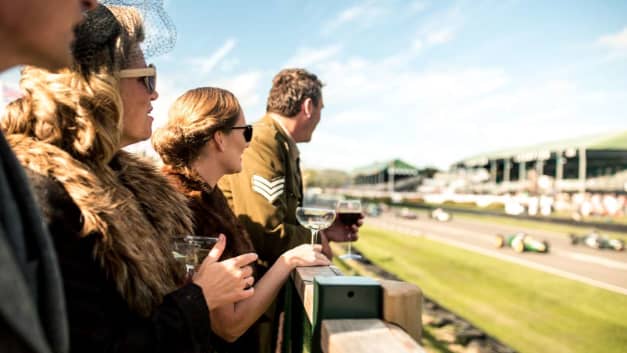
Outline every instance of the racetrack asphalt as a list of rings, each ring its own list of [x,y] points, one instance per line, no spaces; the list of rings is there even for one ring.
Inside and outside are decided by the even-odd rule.
[[[611,250],[601,250],[589,248],[582,245],[571,246],[570,240],[566,234],[492,223],[476,219],[454,217],[450,222],[439,222],[429,218],[426,212],[418,212],[418,219],[405,219],[394,216],[391,212],[387,212],[378,217],[366,218],[365,224],[380,228],[393,230],[415,236],[422,236],[451,245],[519,264],[622,294],[627,295],[627,251],[618,252]],[[550,245],[550,253],[544,254],[527,252],[520,254],[509,248],[498,249],[494,246],[495,234],[510,234],[518,231],[524,231],[540,240],[547,240]]]

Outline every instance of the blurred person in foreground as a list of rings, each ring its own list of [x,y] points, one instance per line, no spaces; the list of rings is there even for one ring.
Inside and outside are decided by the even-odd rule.
[[[229,207],[223,194],[216,184],[225,175],[241,171],[241,158],[253,135],[253,127],[246,124],[245,116],[236,97],[230,92],[219,88],[203,87],[190,90],[177,99],[171,107],[167,123],[153,134],[152,140],[154,148],[160,155],[165,164],[163,170],[175,187],[185,195],[194,214],[195,234],[209,236],[223,232],[227,238],[227,246],[222,258],[231,257],[254,250],[247,231]],[[270,305],[293,269],[298,266],[328,265],[329,261],[321,252],[321,245],[303,244],[283,253],[263,277],[257,278],[254,296],[231,305],[226,305],[211,312],[214,332],[230,341],[235,340],[251,327]],[[249,333],[231,345],[226,345],[219,351],[244,352],[258,352],[255,337],[257,327],[253,326]]]
[[[226,242],[223,235],[191,281],[186,283],[183,271],[172,256],[171,237],[193,233],[191,213],[184,199],[151,164],[122,150],[124,146],[150,138],[152,103],[158,96],[156,89],[156,68],[146,64],[140,44],[144,38],[143,18],[135,8],[100,5],[87,13],[86,21],[77,28],[73,52],[75,62],[71,68],[52,71],[28,67],[23,70],[20,84],[26,95],[8,105],[2,126],[20,162],[25,166],[56,248],[65,290],[70,332],[70,349],[75,352],[207,352],[211,350],[209,310],[244,299],[254,294],[252,269],[248,264],[256,260],[256,254],[248,254],[217,263]]]
[[[310,141],[313,133],[320,120],[323,107],[322,83],[317,76],[303,69],[284,69],[275,76],[267,101],[266,114],[254,125],[255,135],[242,157],[243,164],[241,173],[226,176],[219,180],[219,185],[233,210],[245,227],[259,256],[262,271],[271,267],[282,253],[301,244],[310,243],[311,231],[300,225],[296,218],[296,208],[302,205],[303,192],[298,143]],[[319,232],[323,251],[330,260],[333,256],[328,241],[343,241],[356,240],[359,226],[364,222],[360,219],[357,225],[345,226],[338,219],[328,228]],[[266,319],[271,327],[272,338],[266,337],[260,345],[269,349],[261,352],[273,351],[276,333],[276,308],[269,308]]]
[[[59,353],[68,351],[69,343],[65,305],[61,278],[53,245],[46,230],[23,171],[4,138],[0,132],[0,345],[4,352],[18,352]],[[71,64],[70,45],[74,37],[74,27],[84,19],[83,12],[96,6],[96,0],[0,0],[0,73],[16,65],[35,65],[54,70]]]

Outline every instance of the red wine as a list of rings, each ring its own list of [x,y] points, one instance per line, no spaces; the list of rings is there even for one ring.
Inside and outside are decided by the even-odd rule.
[[[342,223],[349,226],[352,225],[357,224],[358,221],[361,217],[361,212],[348,212],[338,211],[337,215]]]

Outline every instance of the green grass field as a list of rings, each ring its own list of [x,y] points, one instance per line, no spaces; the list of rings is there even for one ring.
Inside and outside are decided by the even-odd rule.
[[[420,237],[414,237],[364,226],[360,233],[360,240],[354,245],[377,265],[409,282],[417,284],[425,294],[520,352],[627,352],[627,297],[580,283],[428,240]]]

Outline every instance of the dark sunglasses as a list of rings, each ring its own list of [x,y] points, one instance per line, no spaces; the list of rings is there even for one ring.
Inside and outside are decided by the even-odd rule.
[[[242,126],[234,126],[230,129],[242,129],[244,130],[243,134],[246,142],[250,142],[252,140],[253,132],[253,126],[251,125],[246,125]]]
[[[156,89],[156,83],[157,75],[156,68],[153,64],[149,64],[147,68],[132,69],[128,69],[120,70],[118,76],[121,78],[141,78],[143,83],[147,89],[149,94],[153,94]]]

